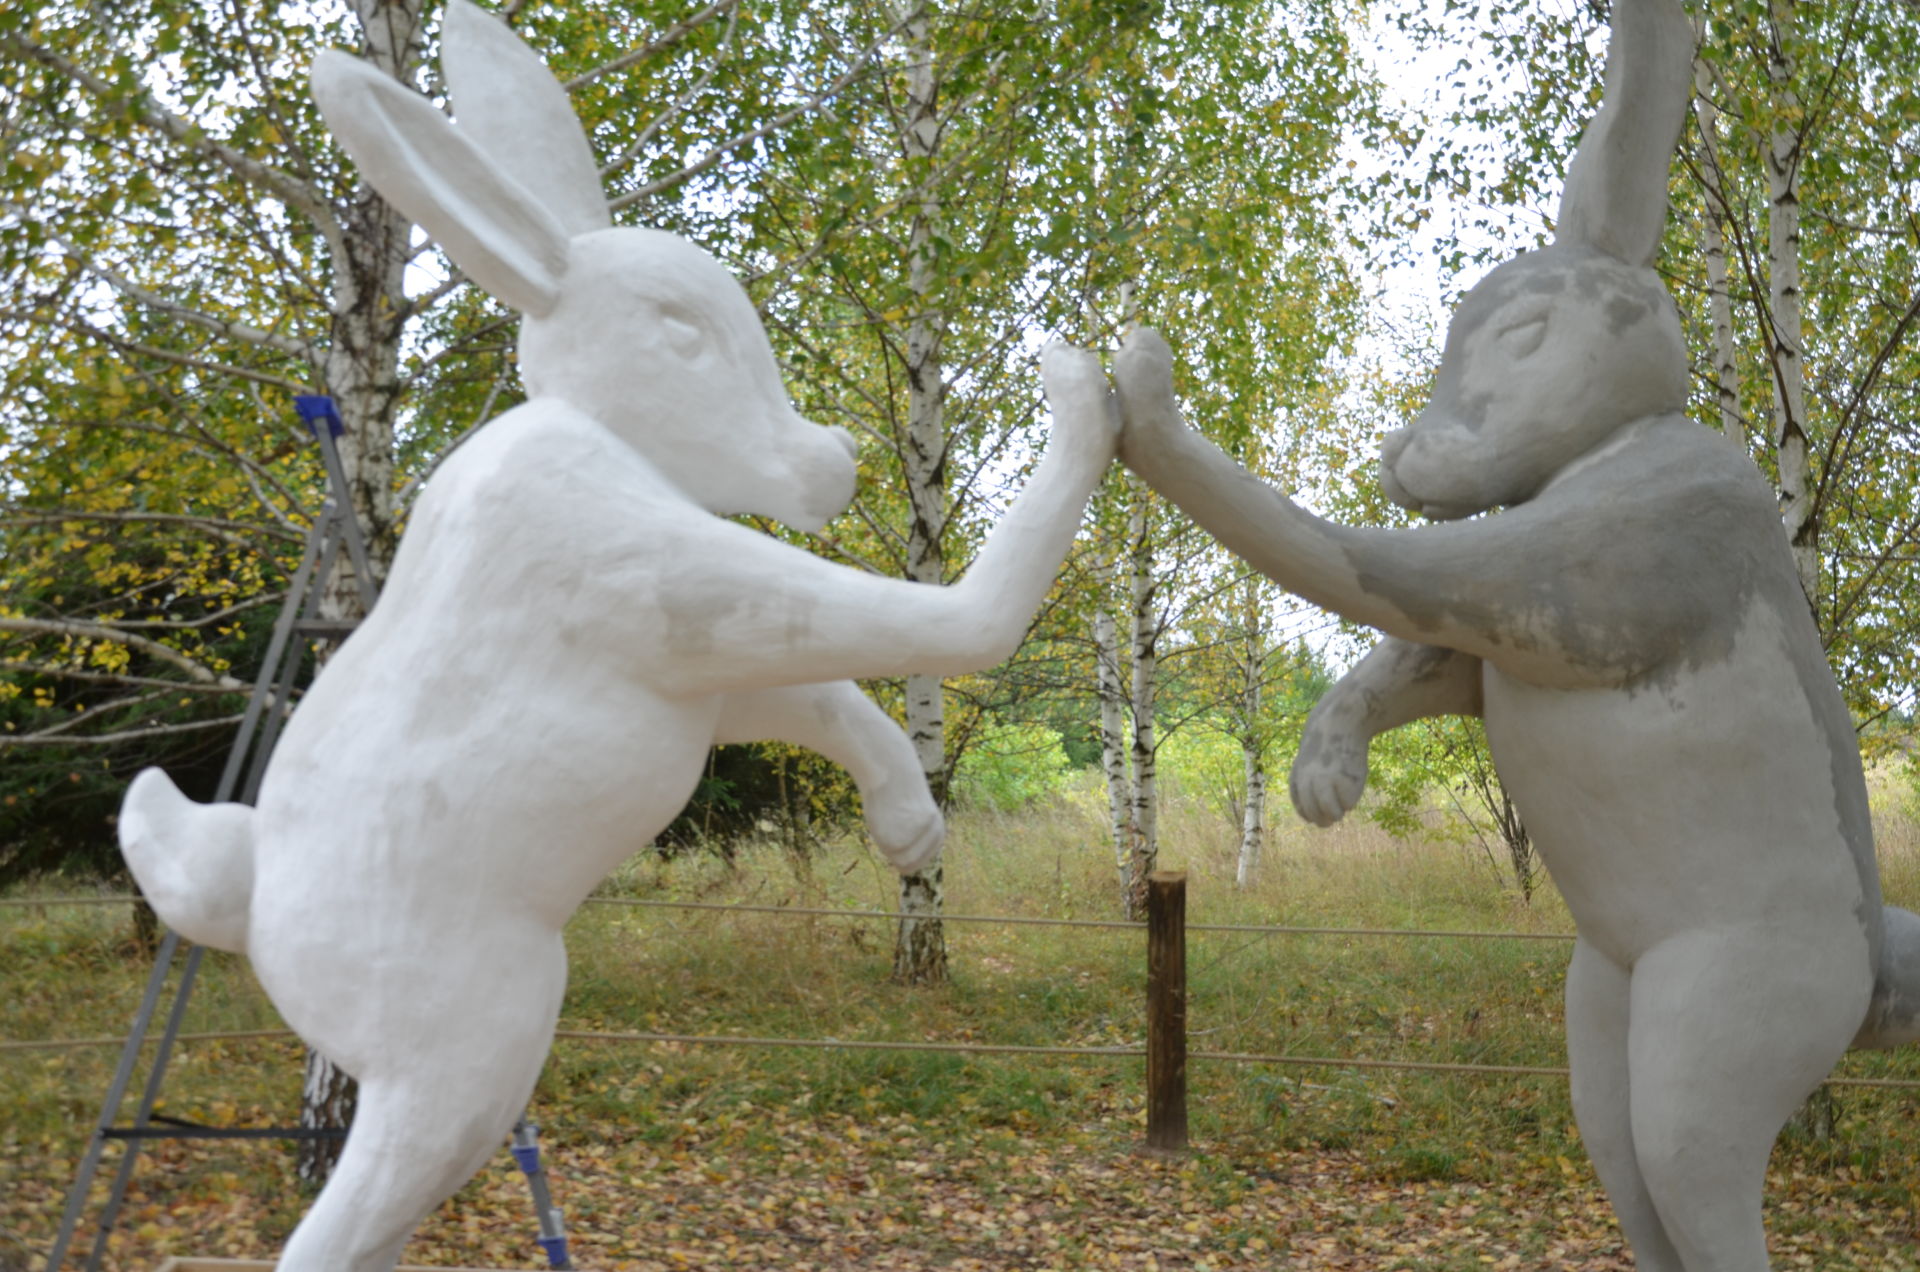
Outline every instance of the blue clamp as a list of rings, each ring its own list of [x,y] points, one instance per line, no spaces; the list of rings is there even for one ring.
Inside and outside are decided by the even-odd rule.
[[[568,1250],[568,1240],[565,1235],[550,1237],[542,1236],[537,1239],[547,1256],[550,1268],[557,1269],[567,1269],[571,1267]]]
[[[322,421],[326,422],[331,436],[337,440],[344,434],[344,423],[336,408],[332,398],[326,395],[296,395],[294,399],[295,408],[310,431],[318,438],[318,427]]]
[[[521,1170],[530,1177],[541,1170],[540,1161],[540,1151],[537,1144],[521,1145],[517,1143],[511,1146],[511,1152]]]

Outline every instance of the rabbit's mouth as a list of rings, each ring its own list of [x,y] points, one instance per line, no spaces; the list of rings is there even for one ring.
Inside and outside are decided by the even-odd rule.
[[[1433,521],[1447,521],[1467,518],[1485,510],[1477,506],[1424,499],[1406,488],[1395,474],[1390,457],[1380,464],[1379,477],[1382,491],[1395,505],[1420,514]]]
[[[1431,521],[1449,521],[1471,518],[1485,509],[1464,505],[1455,505],[1432,503],[1422,503],[1417,510]]]

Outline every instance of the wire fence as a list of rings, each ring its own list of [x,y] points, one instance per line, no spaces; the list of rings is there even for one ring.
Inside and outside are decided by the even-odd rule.
[[[562,1026],[554,1038],[571,1043],[749,1047],[1116,1059],[1142,1059],[1149,1053],[1146,1045],[1086,1046],[1022,1045],[964,1041],[938,1042],[825,1038],[803,1038],[576,1029]],[[1569,1077],[1566,1066],[1518,1065],[1198,1050],[1186,1051],[1187,1060],[1249,1065],[1401,1071],[1497,1077]],[[1186,923],[1185,932],[1302,937],[1492,940],[1572,943],[1574,934],[1492,930],[1292,925]],[[868,909],[769,905],[590,896],[587,905],[890,922],[900,919],[896,912]],[[1145,921],[942,913],[943,923],[1148,931]],[[28,908],[134,904],[141,899],[127,893],[33,898],[0,898],[0,908]],[[0,1053],[123,1047],[123,1036],[64,1039],[0,1040]],[[295,1039],[293,1031],[281,1028],[179,1034],[181,1043],[215,1043]],[[1920,1079],[1829,1077],[1828,1086],[1920,1091]]]
[[[1433,938],[1536,941],[1572,943],[1574,934],[1489,930],[1188,923],[1187,931],[1279,935]],[[801,917],[825,917],[894,922],[901,917],[897,912],[854,908],[827,908],[682,901],[594,896],[585,901],[589,905],[768,914]],[[988,915],[943,913],[937,917],[945,923],[979,923],[1004,926],[1034,926],[1145,931],[1145,921],[1076,919],[1039,916]],[[141,899],[133,894],[36,898],[0,898],[0,907],[49,907],[136,903]]]

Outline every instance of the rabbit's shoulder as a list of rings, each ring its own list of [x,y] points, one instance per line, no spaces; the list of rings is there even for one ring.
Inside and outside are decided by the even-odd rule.
[[[489,422],[445,461],[424,489],[413,520],[419,526],[460,527],[460,533],[522,535],[539,526],[588,521],[615,521],[628,526],[657,517],[685,518],[687,502],[627,443],[590,416],[557,399],[537,397]]]

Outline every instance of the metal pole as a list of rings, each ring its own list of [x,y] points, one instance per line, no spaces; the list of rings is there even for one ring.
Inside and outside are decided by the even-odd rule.
[[[516,1161],[528,1180],[535,1207],[539,1229],[538,1241],[547,1256],[552,1269],[572,1269],[560,1210],[552,1204],[545,1171],[541,1164],[537,1138],[537,1127],[523,1116],[514,1126],[511,1138],[511,1150]]]
[[[216,791],[217,803],[231,799],[246,773],[245,799],[255,797],[288,704],[299,661],[291,642],[317,579],[324,579],[344,539],[358,572],[357,584],[369,609],[374,601],[373,578],[356,518],[352,514],[343,467],[335,440],[341,432],[340,419],[328,397],[296,397],[296,407],[319,441],[332,493],[313,525],[269,641],[267,653]],[[182,941],[177,932],[165,933],[95,1128],[64,1209],[61,1225],[47,1262],[47,1272],[58,1272],[68,1254],[132,1078]],[[136,1112],[135,1130],[148,1128],[204,951],[188,944],[188,954]],[[86,1268],[97,1270],[124,1199],[143,1136],[130,1136],[103,1211]],[[264,713],[272,710],[265,736],[252,745]]]
[[[346,538],[356,572],[356,583],[365,609],[371,612],[377,597],[373,574],[353,508],[350,488],[338,450],[337,439],[344,433],[344,424],[329,397],[305,397],[296,399],[296,406],[319,442],[329,479],[340,513],[353,526]]]
[[[183,1022],[190,995],[204,952],[201,946],[189,945],[181,976],[135,1117],[134,1127],[147,1128],[159,1094],[172,1049]],[[86,1264],[87,1272],[98,1272],[141,1148],[141,1139],[129,1140],[98,1224],[95,1241]]]
[[[293,577],[270,638],[268,649],[216,792],[216,801],[231,800],[262,711],[266,708],[267,691],[273,684],[286,650],[305,595],[309,587],[320,551],[320,529],[324,521],[310,528],[302,559]]]
[[[140,1049],[168,978],[182,938],[169,930],[162,939],[149,980],[96,1124],[96,1130],[81,1163],[74,1187],[70,1191],[60,1226],[47,1265],[48,1272],[58,1272],[74,1236],[107,1142],[105,1132],[113,1128],[137,1063]]]

